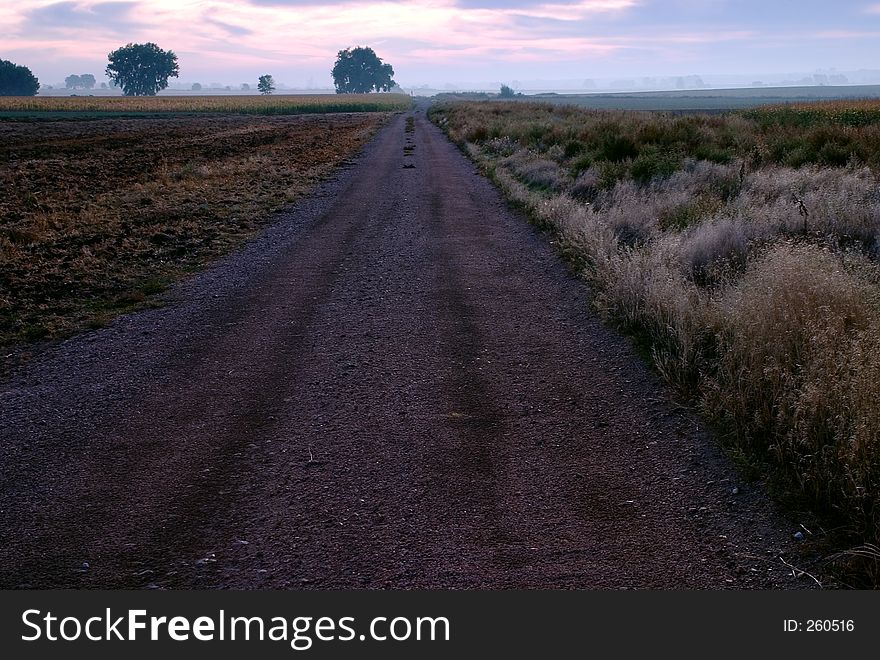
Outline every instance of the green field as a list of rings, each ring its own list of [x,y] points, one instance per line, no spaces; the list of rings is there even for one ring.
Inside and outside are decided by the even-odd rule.
[[[584,108],[650,111],[685,111],[690,112],[703,111],[714,112],[752,108],[758,106],[791,103],[802,103],[821,100],[880,98],[880,85],[857,86],[764,87],[758,88],[676,91],[664,92],[615,93],[601,94],[546,94],[526,95],[515,100],[524,101],[537,101],[579,106]]]

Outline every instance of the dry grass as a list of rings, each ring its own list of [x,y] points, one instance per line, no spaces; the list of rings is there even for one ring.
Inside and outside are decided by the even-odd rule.
[[[880,141],[874,142],[875,126],[845,127],[854,156],[822,164],[822,153],[831,153],[815,137],[834,139],[847,108],[836,104],[815,109],[825,121],[787,122],[781,135],[799,150],[807,144],[815,158],[795,168],[788,164],[790,154],[772,142],[785,118],[753,112],[747,115],[676,117],[619,112],[606,113],[528,104],[470,103],[438,108],[432,115],[493,177],[499,186],[540,224],[557,232],[563,251],[593,284],[597,309],[634,333],[649,350],[660,373],[699,405],[737,454],[748,456],[755,466],[769,466],[781,488],[843,527],[837,544],[879,543],[880,539],[880,270],[880,178],[875,163],[880,163]],[[854,110],[872,112],[877,108],[856,103]]]
[[[797,125],[802,126],[838,124],[848,126],[863,126],[880,123],[880,100],[874,99],[862,100],[838,100],[807,103],[797,103],[763,107],[755,110],[748,111],[744,114],[763,123]]]
[[[82,327],[99,325],[121,311],[144,305],[172,279],[227,251],[252,234],[278,209],[306,192],[368,139],[386,117],[380,113],[286,117],[211,116],[152,119],[110,119],[70,122],[0,122],[0,266],[0,344],[60,336]]]
[[[54,113],[65,112],[107,113],[225,113],[282,115],[308,113],[387,111],[405,110],[410,107],[412,101],[409,96],[400,94],[376,94],[364,95],[354,94],[334,95],[325,94],[321,95],[295,95],[235,96],[230,95],[202,96],[109,97],[103,96],[35,97],[0,97],[0,112]]]

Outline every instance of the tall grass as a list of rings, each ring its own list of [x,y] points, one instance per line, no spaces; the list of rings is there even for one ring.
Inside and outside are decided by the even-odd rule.
[[[431,116],[487,170],[507,196],[524,207],[535,221],[557,232],[563,250],[593,284],[596,308],[645,342],[660,373],[701,408],[731,446],[772,471],[778,484],[845,528],[841,543],[880,543],[880,231],[880,133],[872,123],[842,126],[837,118],[848,114],[839,105],[790,111],[827,113],[825,121],[790,121],[776,109],[724,116],[679,117],[621,112],[607,113],[541,105],[471,103],[436,108]],[[846,158],[828,160],[829,144],[847,145]],[[791,149],[798,152],[797,166],[792,165]]]

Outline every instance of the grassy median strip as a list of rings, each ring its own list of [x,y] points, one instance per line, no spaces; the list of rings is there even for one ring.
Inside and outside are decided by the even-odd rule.
[[[227,252],[265,224],[277,210],[302,195],[362,146],[385,120],[387,113],[264,117],[220,115],[191,117],[172,115],[157,119],[106,119],[71,122],[0,122],[0,267],[0,345],[63,336],[80,328],[101,326],[118,313],[151,304],[151,296],[163,290],[169,282]]]
[[[880,577],[880,345],[880,141],[879,104],[821,104],[717,116],[588,111],[571,107],[515,103],[458,103],[433,109],[432,116],[533,220],[556,233],[563,251],[593,285],[597,309],[633,334],[665,378],[695,402],[718,429],[730,450],[752,469],[772,474],[779,496],[820,513],[827,529],[809,529],[813,541],[839,551],[834,562],[875,585]]]

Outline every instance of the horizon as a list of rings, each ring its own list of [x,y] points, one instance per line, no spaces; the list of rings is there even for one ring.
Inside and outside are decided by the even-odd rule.
[[[615,89],[613,82],[632,82],[616,88],[649,89],[646,79],[668,79],[661,87],[677,86],[676,78],[702,76],[701,85],[711,87],[714,79],[735,78],[740,86],[759,81],[769,84],[808,84],[809,75],[820,74],[814,84],[852,84],[880,82],[880,74],[854,80],[839,72],[867,71],[880,56],[880,2],[844,2],[831,6],[818,1],[761,3],[756,0],[552,0],[544,3],[525,0],[418,0],[394,3],[371,0],[219,0],[207,3],[200,0],[66,1],[21,0],[13,7],[0,8],[7,35],[0,49],[0,57],[29,67],[43,84],[55,85],[71,74],[91,73],[102,82],[107,53],[127,43],[152,41],[178,55],[181,75],[172,83],[239,85],[267,72],[290,89],[324,89],[332,87],[330,72],[338,50],[356,45],[369,46],[395,68],[395,79],[403,88],[476,88],[496,81],[527,89],[530,83],[570,81],[560,89]],[[784,81],[788,75],[806,76]]]

